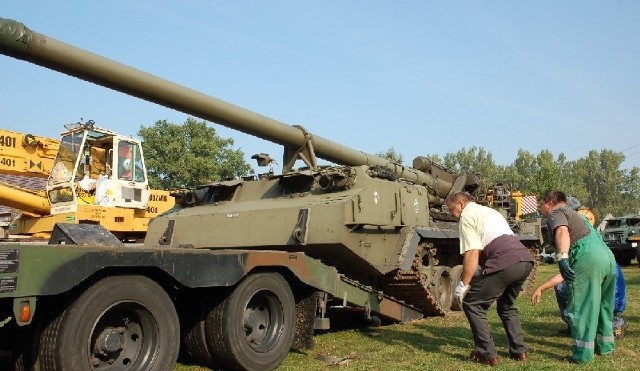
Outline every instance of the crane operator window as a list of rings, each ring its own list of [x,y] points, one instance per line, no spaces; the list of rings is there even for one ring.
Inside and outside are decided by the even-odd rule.
[[[143,182],[145,179],[144,166],[142,162],[141,150],[138,144],[124,141],[118,143],[118,178],[124,180]]]

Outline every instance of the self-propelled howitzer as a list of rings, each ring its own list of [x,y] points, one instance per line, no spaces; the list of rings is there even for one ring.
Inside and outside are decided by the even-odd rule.
[[[459,279],[461,268],[457,223],[442,209],[444,198],[450,193],[461,190],[476,192],[480,189],[477,177],[447,170],[420,156],[408,167],[358,151],[312,134],[302,127],[288,125],[31,31],[19,22],[0,19],[0,53],[21,59],[150,101],[283,145],[284,149],[282,174],[267,173],[257,178],[219,181],[176,194],[177,207],[151,221],[145,240],[145,248],[204,252],[209,251],[221,257],[240,252],[233,265],[256,267],[262,273],[275,271],[288,278],[288,285],[297,297],[301,280],[306,285],[322,291],[328,281],[319,267],[334,267],[342,281],[354,290],[320,296],[316,313],[316,328],[324,326],[327,309],[333,306],[343,308],[349,303],[360,303],[368,317],[373,313],[392,319],[405,319],[405,311],[429,315],[442,315],[452,307],[452,289]],[[213,320],[207,316],[205,330],[200,326],[187,342],[188,352],[235,367],[243,361],[237,356],[229,363],[227,350],[220,347],[221,341],[208,339],[225,333],[214,325],[221,315],[213,308]],[[227,274],[226,286],[236,285],[238,271],[218,265],[201,276],[191,272],[195,268],[176,262],[176,273],[184,269],[201,286],[219,271]],[[540,241],[536,230],[521,222],[514,225],[524,243],[534,251]],[[307,258],[315,262],[312,270],[294,268]],[[387,302],[400,303],[401,310],[382,309]],[[325,159],[339,165],[318,166],[316,157]],[[247,334],[248,348],[255,347],[254,335]],[[273,294],[263,294],[267,305],[273,304]],[[302,160],[306,167],[294,169],[296,160]],[[355,293],[377,293],[361,299]],[[282,255],[275,254],[285,252],[289,263],[283,263]],[[267,163],[268,156],[256,156]],[[263,363],[256,367],[269,368]],[[267,291],[258,289],[256,295]]]

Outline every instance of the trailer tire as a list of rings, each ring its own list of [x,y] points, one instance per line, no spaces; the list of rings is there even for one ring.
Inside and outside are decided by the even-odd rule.
[[[461,265],[457,265],[452,268],[451,269],[450,273],[452,281],[452,286],[454,290],[452,290],[452,299],[451,310],[454,311],[461,311],[462,309],[458,302],[455,300],[453,300],[453,291],[454,291],[461,279],[461,277],[463,266]]]
[[[207,343],[206,328],[206,318],[211,309],[220,302],[218,294],[212,290],[197,290],[191,292],[189,296],[185,299],[185,303],[182,307],[181,323],[183,334],[183,345],[190,360],[200,365],[212,368],[218,368],[213,359]]]
[[[616,261],[621,267],[625,267],[631,265],[631,262],[635,254],[635,251],[629,251],[625,250],[620,252],[615,252],[614,257]]]
[[[214,308],[207,317],[206,327],[208,345],[216,363],[225,368],[248,370],[270,370],[276,368],[286,357],[293,343],[296,324],[295,299],[288,282],[277,272],[251,274],[244,278],[227,298]]]
[[[40,362],[43,370],[86,370],[90,369],[111,370],[173,370],[178,356],[180,331],[178,318],[173,303],[165,291],[155,282],[145,276],[111,276],[103,279],[92,285],[77,297],[70,306],[60,312],[45,328],[40,338]]]
[[[19,330],[15,339],[17,343],[17,346],[15,354],[15,359],[11,361],[12,367],[9,365],[1,365],[3,369],[13,369],[13,371],[41,371],[40,364],[38,358],[38,353],[39,342],[34,340],[38,339],[42,330],[41,321],[35,321],[31,326],[27,326],[23,329]]]

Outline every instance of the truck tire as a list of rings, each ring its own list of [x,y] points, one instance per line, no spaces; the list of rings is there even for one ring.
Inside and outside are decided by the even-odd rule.
[[[296,323],[295,300],[289,284],[280,274],[272,272],[252,274],[244,278],[231,294],[212,310],[207,317],[206,326],[208,345],[216,363],[225,368],[233,369],[262,371],[276,368],[286,357],[293,343]]]
[[[631,265],[631,261],[634,255],[635,251],[630,251],[625,250],[621,251],[617,251],[614,253],[614,257],[616,261],[621,267],[625,267]]]
[[[453,299],[453,294],[457,286],[461,279],[461,277],[463,266],[461,265],[457,265],[452,268],[450,272],[453,290],[452,291],[452,299],[451,310],[454,311],[461,311],[462,309],[460,305],[454,300]]]
[[[35,341],[35,339],[39,339],[39,335],[42,330],[42,321],[34,321],[31,326],[26,326],[22,330],[18,330],[15,337],[16,344],[15,355],[15,359],[11,361],[12,365],[0,365],[0,369],[4,369],[16,371],[41,371],[38,355],[39,341]]]
[[[145,276],[112,276],[100,280],[81,294],[46,326],[40,338],[40,362],[42,370],[87,370],[91,369],[110,370],[173,370],[178,356],[180,331],[178,318],[173,303],[165,291],[155,282]]]
[[[182,343],[188,356],[194,363],[214,369],[218,368],[209,349],[206,338],[206,318],[211,309],[220,302],[219,293],[209,290],[192,290],[181,307],[181,323],[183,335],[182,339]]]

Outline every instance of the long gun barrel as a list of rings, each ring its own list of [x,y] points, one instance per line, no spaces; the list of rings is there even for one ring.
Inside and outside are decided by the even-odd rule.
[[[158,77],[62,42],[33,31],[17,21],[0,18],[0,53],[54,70],[204,119],[283,145],[285,150],[302,148],[308,143],[310,135],[300,128],[283,123]],[[312,135],[313,150],[318,157],[339,164],[351,166],[367,165],[385,167],[397,176],[425,186],[429,189],[432,202],[438,204],[454,188],[461,189],[467,184],[471,184],[476,181],[468,178],[463,174],[455,174],[445,169],[430,163],[426,158],[419,157],[414,162],[414,168],[406,167],[383,158],[364,153],[315,135]]]

